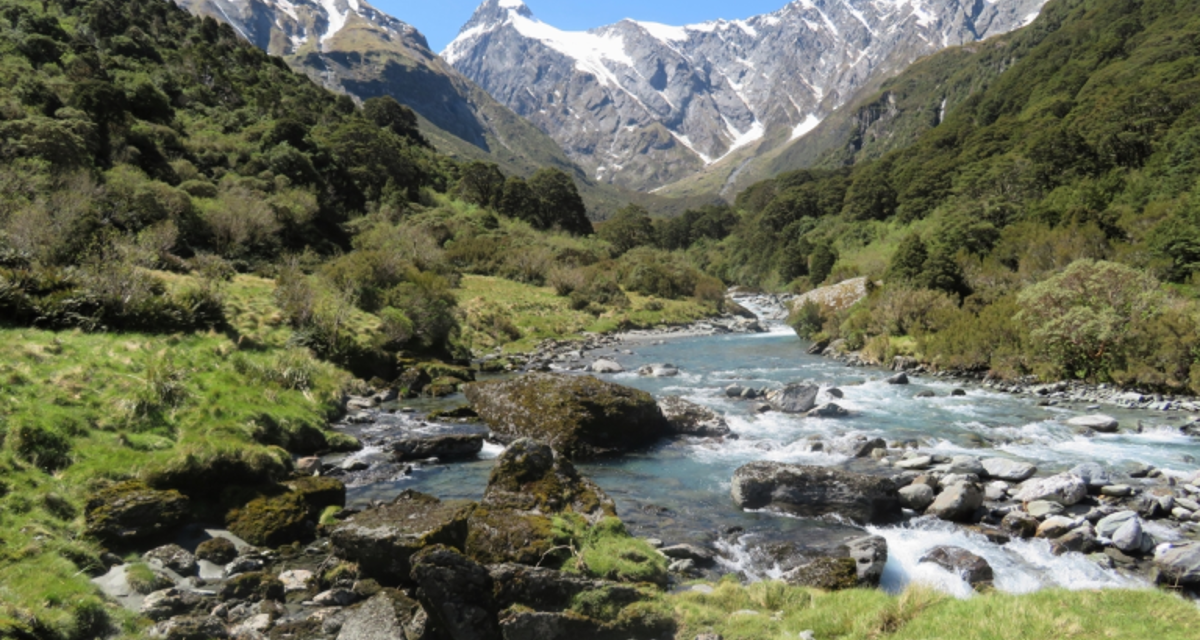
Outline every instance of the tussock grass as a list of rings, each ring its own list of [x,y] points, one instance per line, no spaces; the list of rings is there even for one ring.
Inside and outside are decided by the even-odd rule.
[[[1031,638],[1105,638],[1182,640],[1193,638],[1200,622],[1200,612],[1195,605],[1166,592],[1151,590],[1045,591],[1024,595],[989,593],[961,601],[921,586],[913,586],[896,597],[877,590],[820,591],[768,581],[742,586],[730,577],[715,585],[712,593],[684,592],[666,597],[680,626],[676,638],[692,638],[701,633],[717,633],[727,640],[768,640],[792,638],[809,629],[820,639],[874,640],[884,638],[902,640],[1023,640]]]

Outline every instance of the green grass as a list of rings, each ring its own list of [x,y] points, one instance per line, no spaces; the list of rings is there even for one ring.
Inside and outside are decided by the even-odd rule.
[[[508,353],[530,351],[544,339],[580,339],[585,332],[604,333],[622,330],[689,323],[716,314],[712,307],[693,300],[668,300],[649,297],[626,291],[631,303],[628,309],[611,309],[597,317],[585,311],[572,310],[568,299],[557,295],[551,287],[539,287],[493,277],[465,276],[456,294],[466,319],[463,323],[463,341],[475,351],[486,351],[500,345]],[[515,339],[496,329],[492,318],[505,318],[520,332],[520,337]]]
[[[1154,590],[1044,591],[1021,596],[991,593],[962,601],[921,587],[912,587],[896,597],[877,590],[854,590],[831,592],[789,586],[779,582],[762,582],[744,586],[729,578],[715,585],[713,593],[684,592],[666,597],[680,625],[676,638],[692,638],[701,633],[717,633],[727,640],[768,640],[794,638],[803,631],[812,630],[816,638],[858,640],[889,638],[899,640],[1023,640],[1031,638],[1112,638],[1172,640],[1194,639],[1200,620],[1200,612],[1195,605],[1169,593]]]
[[[138,478],[159,486],[174,486],[195,497],[202,488],[220,488],[239,481],[252,483],[285,473],[292,465],[287,449],[338,448],[353,444],[324,428],[349,375],[303,351],[283,349],[288,329],[279,320],[269,294],[270,281],[240,275],[226,290],[226,308],[235,332],[162,335],[0,328],[0,566],[0,637],[16,636],[19,629],[49,638],[95,638],[97,626],[133,624],[128,614],[103,604],[88,580],[88,571],[99,569],[100,547],[82,535],[86,495],[105,481]],[[236,342],[238,336],[254,335],[253,341]]]

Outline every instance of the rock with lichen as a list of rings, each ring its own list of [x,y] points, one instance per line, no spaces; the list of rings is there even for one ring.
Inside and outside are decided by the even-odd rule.
[[[108,486],[91,494],[86,503],[85,516],[87,533],[108,543],[123,543],[153,538],[169,532],[186,520],[189,512],[189,499],[175,490],[157,491],[138,481],[127,481]]]
[[[499,437],[512,439],[527,437],[543,441],[569,458],[580,459],[618,453],[644,446],[670,433],[670,428],[653,397],[649,393],[587,376],[544,373],[531,373],[514,379],[471,384],[463,388],[472,407]]]

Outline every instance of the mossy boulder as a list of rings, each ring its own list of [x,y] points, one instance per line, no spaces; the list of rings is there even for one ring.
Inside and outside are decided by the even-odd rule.
[[[224,565],[234,560],[238,555],[238,551],[235,544],[227,538],[221,537],[214,537],[199,544],[196,550],[195,557],[199,560],[203,560],[220,565]]]
[[[89,495],[85,511],[86,528],[89,534],[107,543],[116,544],[134,542],[160,536],[170,532],[187,519],[189,511],[189,498],[174,490],[161,491],[152,489],[140,481],[127,481],[108,486]]]
[[[300,495],[309,508],[311,515],[318,515],[329,506],[344,507],[346,502],[346,489],[343,482],[335,478],[319,476],[308,476],[291,480],[285,484],[288,489]]]
[[[411,580],[419,586],[417,594],[422,606],[436,626],[446,637],[467,640],[499,640],[503,637],[498,619],[498,607],[494,598],[492,578],[485,568],[463,555],[458,550],[441,545],[432,545],[421,550],[412,557]]]
[[[465,381],[459,378],[446,376],[437,378],[428,384],[422,391],[422,395],[435,398],[439,398],[449,396],[457,393]]]
[[[348,518],[333,530],[330,537],[334,552],[337,557],[357,563],[364,574],[386,585],[407,584],[412,567],[410,561],[413,555],[425,547],[440,544],[462,550],[466,546],[468,531],[468,520],[477,504],[467,501],[442,501],[435,497],[409,490],[402,493],[391,503],[363,511]]]
[[[285,590],[284,584],[271,574],[264,572],[252,572],[235,576],[222,585],[219,596],[222,601],[235,600],[271,600],[280,601],[284,598]]]
[[[476,560],[487,564],[508,562],[557,566],[570,555],[555,537],[551,516],[570,513],[592,522],[615,515],[615,504],[596,484],[579,474],[572,464],[546,444],[526,438],[512,443],[499,458],[492,472],[480,506],[471,516],[467,551]]]
[[[646,392],[586,376],[545,373],[531,373],[514,379],[470,384],[463,389],[472,407],[496,434],[512,438],[528,437],[547,442],[556,450],[573,459],[589,458],[618,453],[645,446],[668,434],[670,427],[652,396]]]
[[[790,585],[812,587],[831,591],[855,588],[859,585],[856,560],[852,558],[817,558],[807,564],[800,566],[786,573],[782,578]]]
[[[228,527],[231,532],[254,546],[278,547],[311,536],[310,508],[303,495],[296,492],[288,492],[280,495],[256,498],[240,508],[230,511],[226,517]]]

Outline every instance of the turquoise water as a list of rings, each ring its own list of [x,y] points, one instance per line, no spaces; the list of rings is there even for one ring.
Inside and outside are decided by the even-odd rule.
[[[631,373],[600,376],[659,396],[678,395],[723,413],[739,439],[722,442],[675,441],[619,458],[578,465],[617,501],[619,513],[635,534],[662,538],[666,543],[697,542],[718,546],[725,554],[724,569],[753,579],[774,576],[776,568],[749,559],[747,549],[756,539],[789,540],[804,548],[820,548],[844,533],[843,526],[833,522],[740,511],[729,497],[731,475],[739,466],[754,460],[841,466],[857,464],[835,455],[807,451],[810,436],[828,440],[850,432],[884,437],[888,442],[911,441],[922,450],[949,454],[1014,457],[1036,463],[1043,474],[1064,470],[1082,462],[1096,461],[1116,470],[1147,462],[1179,476],[1196,471],[1200,442],[1177,433],[1183,418],[1177,414],[1077,406],[1038,407],[1035,400],[964,386],[966,397],[949,396],[959,383],[919,377],[905,387],[882,382],[892,372],[852,367],[805,353],[807,345],[783,327],[764,334],[696,337],[625,343],[633,355],[607,350],[592,355],[618,360],[629,372],[644,364],[672,363],[682,371],[676,378],[644,378]],[[1001,547],[946,524],[921,517],[905,526],[871,529],[889,539],[890,557],[884,587],[898,589],[913,579],[932,583],[957,595],[969,595],[969,586],[942,570],[916,560],[937,543],[964,546],[988,559],[996,570],[998,589],[1021,593],[1052,585],[1079,588],[1138,585],[1137,580],[1102,569],[1077,553],[1055,558],[1044,541],[1015,542]],[[754,414],[753,403],[725,398],[723,389],[730,384],[770,388],[805,379],[845,392],[836,402],[852,412],[848,417],[832,419],[808,418],[777,413]],[[498,448],[490,445],[481,460],[419,469],[409,478],[351,490],[351,500],[385,499],[409,487],[447,498],[480,498]],[[1126,430],[1119,434],[1083,437],[1064,424],[1068,418],[1100,411],[1119,419]],[[914,398],[924,389],[937,393],[935,398]]]

